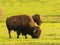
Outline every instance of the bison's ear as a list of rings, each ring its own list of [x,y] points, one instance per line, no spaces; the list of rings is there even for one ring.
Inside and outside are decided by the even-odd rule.
[[[37,30],[36,31],[36,27],[33,31],[35,34]]]

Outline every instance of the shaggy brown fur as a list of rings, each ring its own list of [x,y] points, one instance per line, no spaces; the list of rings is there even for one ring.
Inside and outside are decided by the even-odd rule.
[[[42,22],[41,18],[39,14],[36,14],[32,16],[32,17],[35,23],[36,21],[37,25],[41,25],[42,23]]]
[[[34,22],[32,18],[33,17],[30,17],[26,15],[17,15],[19,16],[14,16],[7,18],[6,23],[8,29],[9,37],[11,38],[10,32],[13,30],[17,32],[17,37],[18,39],[21,32],[23,36],[24,35],[26,39],[28,37],[26,35],[28,34],[32,36],[32,38],[39,38],[41,31],[39,27],[37,26],[35,26]]]

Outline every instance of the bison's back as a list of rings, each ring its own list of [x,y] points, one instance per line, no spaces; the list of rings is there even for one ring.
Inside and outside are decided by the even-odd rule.
[[[17,15],[19,16],[14,16],[7,18],[6,23],[7,27],[11,29],[19,28],[22,27],[26,27],[24,28],[34,26],[34,22],[32,18],[26,15]]]

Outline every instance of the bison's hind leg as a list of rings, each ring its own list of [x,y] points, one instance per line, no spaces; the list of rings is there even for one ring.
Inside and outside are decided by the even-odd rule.
[[[11,30],[8,30],[9,36],[10,39],[11,37]]]

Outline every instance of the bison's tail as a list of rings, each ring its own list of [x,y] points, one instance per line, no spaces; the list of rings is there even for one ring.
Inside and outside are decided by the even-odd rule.
[[[10,21],[8,17],[6,20],[6,25],[9,30],[9,23]]]

